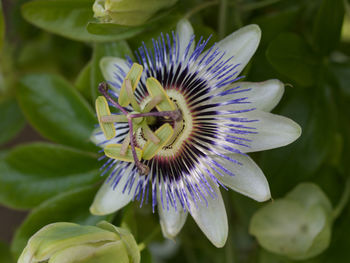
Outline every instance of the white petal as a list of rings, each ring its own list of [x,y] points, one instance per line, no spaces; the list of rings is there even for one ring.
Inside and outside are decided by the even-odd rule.
[[[122,192],[127,181],[133,165],[129,165],[128,169],[124,173],[117,186],[113,189],[110,183],[105,182],[101,187],[97,193],[93,202],[90,208],[90,212],[95,215],[104,215],[112,213],[120,209],[129,203],[133,198],[138,179],[137,177],[130,192],[128,187],[123,194]]]
[[[122,84],[120,80],[116,78],[116,75],[118,75],[122,78],[129,72],[130,68],[126,60],[116,57],[103,57],[100,61],[100,68],[104,78],[106,81],[114,83]],[[119,90],[115,89],[114,90],[119,93]]]
[[[181,59],[191,39],[191,38],[194,34],[193,28],[192,27],[190,23],[187,19],[181,19],[177,24],[176,31],[177,35],[179,38],[179,44],[178,42],[179,48],[179,58]],[[193,40],[190,50],[190,55],[193,50],[195,44]]]
[[[258,25],[253,24],[244,27],[236,31],[225,38],[219,42],[218,42],[217,46],[220,51],[226,51],[225,55],[222,60],[228,59],[233,56],[232,62],[235,64],[240,64],[237,69],[239,74],[244,68],[247,64],[255,52],[257,48],[260,41],[261,35],[261,31]]]
[[[211,186],[215,191],[217,196],[213,199],[212,197],[208,196],[206,199],[208,203],[208,207],[204,201],[201,202],[197,201],[198,209],[191,198],[188,198],[189,203],[190,201],[191,208],[190,212],[195,221],[200,228],[207,237],[215,246],[220,248],[224,246],[226,242],[228,234],[228,225],[226,212],[223,200],[220,192],[218,187],[214,185]]]
[[[178,201],[176,197],[177,208],[176,211],[174,207],[169,204],[169,205],[168,209],[166,203],[165,191],[162,191],[164,205],[164,209],[162,206],[162,203],[160,195],[159,189],[157,195],[158,211],[160,219],[160,223],[162,231],[164,237],[171,239],[174,239],[178,233],[179,233],[183,226],[186,220],[187,216],[187,212],[184,212],[179,201]]]
[[[233,159],[241,163],[242,164],[235,163],[220,157],[216,156],[211,156],[212,160],[213,159],[235,175],[230,175],[221,170],[222,175],[216,174],[217,178],[227,186],[232,189],[257,201],[262,202],[270,199],[271,197],[269,186],[267,181],[261,169],[257,165],[250,157],[239,154],[229,154],[228,156]]]
[[[234,83],[233,87],[237,87],[240,86],[239,90],[250,90],[238,94],[242,97],[247,97],[247,101],[250,101],[249,106],[256,108],[258,110],[265,111],[269,112],[278,104],[281,99],[284,92],[284,84],[280,81],[276,79],[273,79],[262,82],[240,82]],[[229,99],[233,99],[233,95],[227,95],[222,97],[222,101],[228,101]],[[244,103],[242,107],[248,107]]]
[[[250,134],[242,137],[248,138],[253,141],[250,142],[250,148],[241,149],[245,152],[253,152],[276,148],[284,146],[289,144],[293,142],[300,137],[301,133],[301,127],[297,123],[290,119],[285,117],[266,112],[254,110],[242,117],[247,117],[258,121],[254,123],[254,127],[256,127],[257,134]]]

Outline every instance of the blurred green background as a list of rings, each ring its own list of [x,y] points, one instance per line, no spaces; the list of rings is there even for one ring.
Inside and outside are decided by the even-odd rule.
[[[336,0],[178,0],[176,4],[159,11],[143,24],[135,26],[101,23],[93,17],[93,0],[2,0],[0,24],[0,203],[3,207],[0,211],[0,262],[14,262],[32,234],[48,223],[62,221],[93,224],[102,219],[130,228],[139,243],[149,236],[153,229],[159,229],[158,218],[147,205],[141,209],[132,204],[113,217],[98,217],[90,215],[88,209],[96,191],[103,180],[100,176],[97,148],[88,140],[96,122],[92,105],[97,95],[97,84],[103,80],[97,63],[104,56],[129,56],[142,42],[149,43],[162,32],[174,30],[177,21],[183,17],[189,18],[194,28],[196,37],[213,35],[212,44],[245,24],[257,23],[262,29],[262,39],[257,52],[243,73],[248,81],[262,81],[276,77],[286,84],[286,91],[279,106],[273,112],[292,118],[303,127],[303,133],[299,140],[284,148],[252,154],[269,181],[273,198],[279,199],[301,182],[313,182],[321,188],[335,208],[343,194],[350,171],[350,1]],[[190,217],[175,243],[164,241],[159,230],[148,248],[142,252],[142,262],[192,262],[287,263],[295,261],[265,251],[248,232],[250,220],[253,214],[263,205],[231,191],[223,191],[229,222],[229,237],[225,248],[218,249],[211,245]],[[326,263],[350,263],[350,205],[346,204],[339,217],[333,222],[330,247],[317,257],[299,262]]]

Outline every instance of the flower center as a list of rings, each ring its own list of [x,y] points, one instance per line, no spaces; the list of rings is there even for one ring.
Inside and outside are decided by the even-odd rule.
[[[152,117],[146,118],[147,123],[153,131],[157,130],[161,126],[166,123],[168,123],[173,127],[174,133],[168,141],[157,153],[155,157],[173,157],[177,155],[181,150],[183,143],[190,135],[193,127],[192,122],[192,115],[188,107],[185,99],[183,95],[177,90],[174,88],[165,90],[166,93],[175,106],[177,110],[181,111],[182,118],[176,121],[165,117]],[[137,145],[142,149],[145,145],[147,141],[144,130],[141,126],[136,132],[136,136],[135,136]],[[141,110],[149,103],[152,98],[151,96],[148,96],[142,100],[140,104]]]

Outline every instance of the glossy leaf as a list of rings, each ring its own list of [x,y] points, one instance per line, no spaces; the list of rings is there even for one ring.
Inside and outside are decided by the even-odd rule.
[[[322,0],[321,5],[318,11],[315,21],[313,29],[313,42],[315,49],[325,55],[329,54],[332,50],[336,48],[338,44],[340,39],[345,10],[344,5],[345,1],[341,0]]]
[[[303,39],[296,35],[291,33],[285,33],[280,35],[272,41],[267,50],[266,53],[268,60],[275,69],[279,73],[294,81],[298,84],[302,86],[312,86],[315,82],[316,76],[317,62],[313,56],[310,49],[307,44]]]
[[[89,33],[86,28],[88,23],[93,17],[92,7],[94,0],[77,0],[73,1],[69,0],[37,0],[26,3],[22,7],[22,15],[27,21],[43,29],[56,34],[79,41],[91,41],[102,42],[115,40],[121,38],[117,35],[97,35]]]
[[[0,263],[13,263],[15,262],[12,257],[9,246],[5,243],[1,241],[0,242]]]
[[[99,217],[90,215],[89,210],[90,205],[96,192],[97,188],[93,187],[85,187],[83,188],[78,188],[69,192],[63,193],[46,201],[34,209],[28,216],[16,232],[11,248],[12,252],[18,257],[25,246],[29,238],[41,228],[48,224],[56,222],[71,222],[86,225],[93,225],[107,217]]]
[[[93,53],[91,64],[90,81],[90,89],[92,98],[96,98],[98,93],[98,84],[105,80],[100,69],[100,62],[101,58],[108,56],[119,57],[123,57],[127,56],[133,57],[132,52],[129,47],[127,41],[117,41],[119,42],[105,43],[95,43]]]
[[[99,169],[100,165],[95,156],[70,148],[62,146],[45,143],[34,143],[20,146],[19,146],[10,151],[0,163],[0,202],[14,208],[31,208],[56,195],[66,191],[74,189],[81,186],[88,185],[100,180],[99,173]]]
[[[2,144],[8,141],[14,137],[24,127],[25,121],[24,117],[15,99],[8,99],[0,102],[0,144]]]
[[[59,76],[46,74],[34,74],[27,75],[20,80],[18,91],[18,97],[20,105],[29,122],[45,137],[56,142],[75,147],[95,151],[95,146],[89,140],[97,120],[92,109],[74,88],[67,82]]]

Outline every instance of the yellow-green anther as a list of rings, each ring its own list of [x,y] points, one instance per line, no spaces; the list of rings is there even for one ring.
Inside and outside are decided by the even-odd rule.
[[[128,149],[128,147],[130,143],[130,136],[126,136],[122,143],[122,147],[121,148],[120,153],[122,156],[126,156],[125,155]]]
[[[154,143],[150,140],[147,141],[143,149],[143,159],[148,160],[149,160],[155,156],[168,142],[172,137],[174,131],[170,124],[166,123],[156,130],[155,134],[160,140],[161,141],[157,144]]]
[[[136,100],[136,99],[134,95],[134,91],[132,86],[131,81],[130,79],[125,79],[125,87],[128,98],[129,96],[130,102],[132,106],[135,111],[140,111],[140,107]]]
[[[107,115],[99,117],[101,118],[101,122],[105,123],[128,122],[128,120],[126,116],[124,115]]]
[[[144,67],[136,63],[134,63],[125,78],[122,85],[119,96],[118,101],[118,102],[122,107],[126,107],[130,104],[131,100],[131,97],[128,96],[126,89],[126,80],[131,80],[132,90],[134,92],[137,86],[142,74],[143,68]]]
[[[103,116],[112,116],[107,102],[106,98],[102,96],[100,96],[96,99],[96,103],[95,103],[98,120],[101,128],[107,140],[109,140],[115,137],[116,133],[114,125],[112,122],[103,122],[101,118]]]
[[[105,155],[113,159],[129,162],[134,162],[134,159],[132,153],[131,146],[128,146],[128,148],[125,154],[123,155],[120,153],[122,149],[122,144],[108,144],[104,149]],[[142,150],[139,148],[135,147],[136,153],[139,160],[142,158]]]
[[[146,123],[142,127],[144,134],[146,138],[146,139],[151,141],[155,144],[159,144],[160,142],[160,140],[153,132]]]
[[[169,98],[164,89],[157,79],[156,79],[152,77],[150,78],[148,78],[146,82],[146,87],[149,93],[152,97],[155,97],[160,95],[162,97],[162,101],[158,104],[157,103],[156,107],[158,110],[159,111],[171,111],[176,110],[176,108],[174,104]]]
[[[146,105],[142,111],[144,113],[149,112],[157,105],[162,101],[162,95],[158,95],[154,97],[153,97]]]

